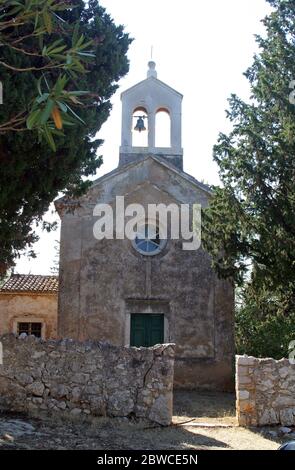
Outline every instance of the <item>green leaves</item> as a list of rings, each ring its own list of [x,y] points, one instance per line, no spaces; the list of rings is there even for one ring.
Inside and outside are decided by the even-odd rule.
[[[37,122],[39,122],[40,116],[42,112],[41,109],[34,109],[29,115],[26,121],[27,127],[30,130],[32,130]]]
[[[56,151],[56,147],[53,135],[63,135],[62,131],[57,133],[52,132],[55,128],[59,129],[63,126],[73,126],[78,121],[84,125],[86,124],[73,109],[70,105],[70,103],[74,105],[82,105],[81,101],[76,98],[79,96],[85,96],[89,92],[80,90],[68,92],[65,88],[69,79],[64,75],[60,75],[57,80],[54,86],[51,87],[47,80],[43,77],[45,85],[49,92],[42,92],[41,80],[40,78],[37,84],[37,88],[39,92],[39,96],[35,100],[26,122],[28,129],[38,129],[40,138],[44,137],[53,151]],[[66,113],[70,112],[74,119],[68,117]]]
[[[239,300],[240,304],[237,309],[236,318],[236,326],[235,330],[237,354],[244,354],[253,355],[256,357],[272,357],[276,359],[280,359],[284,357],[288,357],[288,347],[291,341],[295,339],[295,313],[294,304],[289,308],[285,305],[284,297],[277,293],[266,291],[261,291],[258,295],[251,289],[246,289],[240,293]]]
[[[46,30],[49,34],[51,34],[53,29],[53,23],[51,14],[49,10],[50,9],[44,9],[43,12],[43,20]]]
[[[44,46],[43,50],[42,51],[42,55],[45,56],[49,57],[53,57],[53,58],[57,56],[57,58],[61,57],[64,58],[64,56],[61,56],[60,53],[61,52],[65,50],[67,46],[64,44],[62,39],[60,39],[53,42],[53,43],[48,46]]]
[[[52,130],[49,126],[45,125],[43,128],[44,132],[45,139],[46,139],[49,145],[55,153],[56,149],[56,148],[54,140],[52,134],[53,128]],[[41,134],[42,136],[42,133]]]
[[[71,106],[83,107],[83,102],[76,97],[87,96],[87,92],[80,90],[74,91],[71,79],[76,79],[82,74],[86,74],[88,65],[95,59],[95,54],[88,50],[92,43],[92,39],[87,38],[84,33],[80,33],[80,20],[69,23],[56,13],[76,9],[69,2],[57,0],[28,0],[21,2],[12,0],[5,2],[5,8],[0,6],[0,17],[9,19],[0,25],[0,38],[5,46],[25,56],[26,61],[30,58],[33,64],[22,68],[16,67],[15,72],[20,73],[35,70],[39,73],[37,79],[37,90],[39,95],[28,104],[29,113],[22,121],[18,120],[17,123],[20,129],[24,120],[29,130],[36,129],[42,130],[39,135],[44,135],[53,150],[51,126],[44,127],[50,119],[56,126],[62,127],[62,118],[57,111],[53,112],[56,107],[63,115],[69,112],[75,119],[76,123],[85,123]],[[14,36],[8,31],[13,28],[17,25],[23,25],[25,31],[23,39],[19,29]],[[41,91],[41,84],[43,80],[47,88],[46,92]],[[14,64],[8,64],[3,65],[14,71]],[[17,126],[8,126],[8,130],[17,130]],[[2,126],[1,133],[3,134],[5,126]],[[66,84],[69,88],[67,92]],[[53,113],[55,117],[52,121]]]
[[[92,41],[85,41],[83,33],[75,42],[70,49],[64,42],[62,38],[55,41],[49,45],[45,45],[42,50],[42,56],[52,60],[58,61],[60,65],[56,64],[56,67],[62,68],[66,70],[71,70],[82,73],[87,72],[82,62],[88,62],[94,59],[96,55],[89,51],[85,51],[92,43]],[[75,26],[74,35],[77,30]],[[78,24],[76,26],[80,27]]]

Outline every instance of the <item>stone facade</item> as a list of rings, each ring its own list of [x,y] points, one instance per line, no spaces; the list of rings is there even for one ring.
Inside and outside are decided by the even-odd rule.
[[[105,343],[91,342],[80,343],[71,340],[45,341],[29,336],[15,338],[14,334],[0,337],[3,351],[3,365],[0,365],[0,406],[2,410],[33,412],[63,411],[72,415],[86,415],[120,417],[133,417],[145,419],[164,425],[169,425],[172,417],[173,373],[174,359],[174,345],[170,344],[159,345],[152,348],[133,348],[115,347]]]
[[[125,204],[140,203],[146,210],[149,203],[160,204],[198,203],[205,207],[211,194],[205,186],[154,156],[148,156],[134,163],[121,167],[96,181],[85,196],[78,201],[58,200],[56,204],[61,218],[60,275],[58,323],[58,335],[83,341],[88,339],[106,341],[118,346],[130,346],[130,318],[132,314],[165,314],[164,342],[176,343],[175,385],[179,387],[227,390],[233,387],[234,342],[233,337],[233,287],[230,282],[219,280],[211,267],[210,256],[202,249],[186,251],[182,249],[182,240],[168,239],[165,248],[155,256],[145,256],[137,252],[129,239],[108,239],[97,240],[92,233],[97,218],[93,216],[93,209],[97,202],[110,204],[115,210],[115,196],[125,196]]]
[[[57,334],[57,293],[39,293],[29,292],[25,293],[21,292],[0,292],[0,334],[12,333],[17,333],[17,324],[20,322],[38,322],[42,323],[42,336],[44,339],[51,338],[56,338]]]
[[[236,356],[236,384],[237,406],[237,416],[239,425],[244,426],[259,426],[280,424],[284,426],[295,426],[295,364],[291,364],[288,359],[275,360],[270,358],[260,359],[249,356]]]

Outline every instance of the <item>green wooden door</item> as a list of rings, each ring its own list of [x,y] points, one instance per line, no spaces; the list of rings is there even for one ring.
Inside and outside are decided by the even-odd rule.
[[[147,347],[164,342],[164,314],[131,314],[131,324],[130,345],[138,347],[142,346]]]

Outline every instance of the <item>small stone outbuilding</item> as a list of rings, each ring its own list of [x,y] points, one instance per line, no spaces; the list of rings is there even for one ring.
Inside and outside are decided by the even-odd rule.
[[[30,275],[14,274],[0,287],[0,335],[11,333],[19,334],[24,333],[29,334],[33,334],[44,339],[55,338],[57,334],[57,306],[58,276]]]

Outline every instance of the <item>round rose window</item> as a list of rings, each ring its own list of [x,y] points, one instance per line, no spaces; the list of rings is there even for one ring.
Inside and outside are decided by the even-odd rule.
[[[136,235],[135,239],[133,240],[133,244],[136,250],[142,254],[147,255],[154,255],[160,252],[165,244],[166,240],[160,238],[159,228],[155,225],[147,223],[139,228],[139,230]]]

